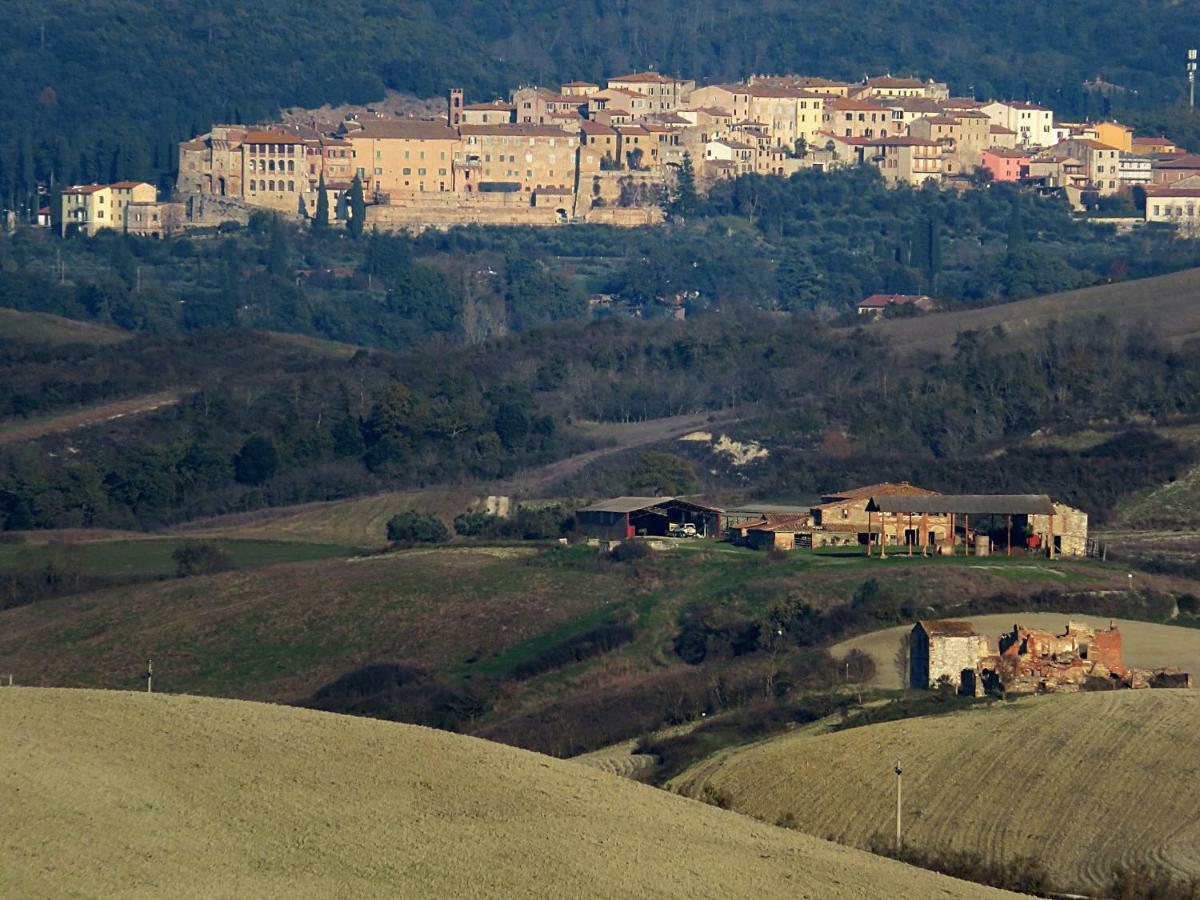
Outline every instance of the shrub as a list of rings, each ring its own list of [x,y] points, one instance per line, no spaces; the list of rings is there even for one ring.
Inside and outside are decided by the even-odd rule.
[[[467,511],[456,517],[453,521],[453,526],[456,533],[463,536],[492,535],[502,520],[497,516],[481,511]]]
[[[474,688],[449,684],[416,667],[396,664],[372,664],[346,674],[315,692],[307,705],[325,711],[405,722],[456,731],[468,725],[491,708],[487,697]]]
[[[857,648],[851,650],[837,662],[838,673],[850,681],[862,683],[871,681],[876,673],[876,665],[874,660],[870,655]]]
[[[406,511],[393,516],[387,523],[387,539],[394,543],[406,542],[417,543],[440,543],[449,540],[449,531],[441,520],[432,514]]]
[[[609,558],[615,562],[629,562],[647,558],[650,554],[650,549],[645,543],[634,540],[629,540],[619,543],[609,554]]]
[[[233,568],[233,560],[226,552],[210,544],[199,543],[197,544],[186,544],[177,548],[173,554],[177,577],[183,577],[211,574]]]
[[[514,679],[530,678],[542,673],[607,652],[632,641],[636,632],[630,625],[622,623],[610,623],[573,636],[543,651],[533,658],[514,667],[510,672]]]
[[[1195,900],[1200,897],[1200,878],[1179,879],[1170,871],[1160,868],[1155,868],[1145,862],[1134,865],[1117,867],[1112,874],[1105,896],[1117,900]]]

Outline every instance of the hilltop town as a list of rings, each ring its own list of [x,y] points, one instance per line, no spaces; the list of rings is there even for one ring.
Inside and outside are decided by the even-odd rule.
[[[1191,155],[1166,138],[1138,135],[1120,122],[1059,122],[1051,108],[1026,101],[954,97],[945,82],[887,75],[850,83],[813,76],[751,76],[741,83],[698,86],[693,80],[647,71],[609,78],[605,84],[572,80],[556,89],[520,86],[505,100],[467,103],[463,90],[449,90],[445,115],[434,119],[402,117],[364,108],[334,122],[316,117],[261,125],[221,124],[180,144],[175,196],[161,201],[150,184],[76,185],[62,195],[62,229],[125,228],[129,233],[158,236],[186,227],[245,220],[257,209],[297,217],[347,221],[358,207],[366,228],[414,230],[471,223],[537,225],[584,222],[631,226],[660,222],[665,202],[681,188],[703,190],[714,182],[752,173],[785,177],[802,170],[830,171],[850,166],[874,166],[887,184],[972,189],[994,182],[1015,182],[1040,193],[1063,195],[1077,209],[1099,206],[1105,198],[1132,194],[1146,222],[1169,222],[1191,235],[1199,224],[1200,155]]]

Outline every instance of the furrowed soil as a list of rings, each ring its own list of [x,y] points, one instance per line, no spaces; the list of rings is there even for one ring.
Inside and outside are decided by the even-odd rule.
[[[987,636],[994,650],[1001,633],[1010,631],[1014,624],[1061,633],[1069,620],[1084,622],[1097,629],[1106,629],[1113,621],[1121,631],[1123,658],[1127,665],[1140,668],[1174,667],[1200,676],[1200,629],[1120,619],[1112,620],[1076,612],[1072,613],[1009,613],[966,617],[979,633]],[[911,631],[911,624],[870,633],[840,643],[831,648],[831,653],[839,657],[854,649],[863,650],[876,661],[876,674],[869,686],[887,689],[902,688],[902,673],[895,660],[900,639]]]
[[[410,726],[251,703],[166,695],[9,688],[0,689],[0,794],[6,818],[0,837],[0,895],[27,898],[76,896],[499,897],[716,897],[905,898],[1005,896],[996,892],[765,824],[579,765],[479,740]]]
[[[1116,866],[1146,862],[1186,876],[1200,875],[1200,696],[1194,690],[1141,690],[1035,697],[942,716],[910,719],[811,736],[799,732],[719,754],[683,773],[670,786],[689,796],[718,791],[739,811],[771,823],[789,815],[801,831],[862,847],[875,838],[894,840],[896,761],[903,767],[905,845],[930,851],[973,850],[995,861],[1030,854],[1045,863],[1054,885],[1061,891],[1102,891]]]

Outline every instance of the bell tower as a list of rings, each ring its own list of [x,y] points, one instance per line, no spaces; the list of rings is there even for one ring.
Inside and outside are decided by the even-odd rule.
[[[464,91],[460,88],[453,88],[449,90],[447,122],[450,127],[456,127],[462,123],[463,115],[463,109]]]

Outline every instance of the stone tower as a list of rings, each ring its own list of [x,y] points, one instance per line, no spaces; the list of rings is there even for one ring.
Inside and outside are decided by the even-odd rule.
[[[462,88],[453,88],[449,90],[448,107],[448,114],[447,119],[449,127],[456,127],[462,123],[464,92]]]

